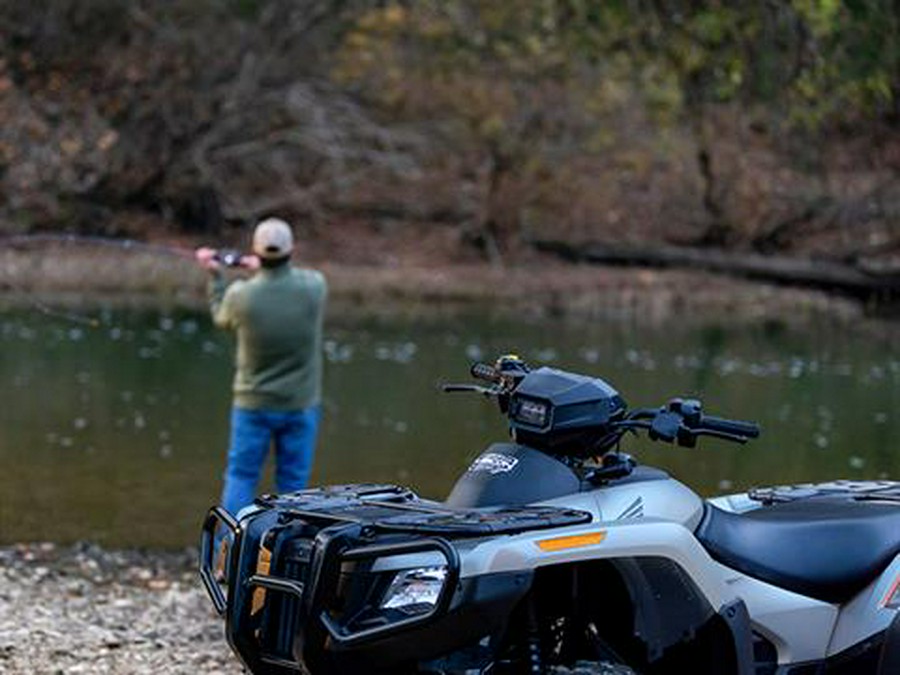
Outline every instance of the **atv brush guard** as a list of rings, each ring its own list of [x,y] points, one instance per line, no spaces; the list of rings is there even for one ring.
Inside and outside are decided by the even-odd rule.
[[[217,611],[227,616],[226,629],[229,641],[252,672],[281,672],[272,668],[287,668],[291,673],[330,654],[339,662],[355,662],[354,653],[373,643],[378,654],[393,650],[394,640],[411,632],[423,634],[455,633],[463,622],[473,624],[471,611],[460,608],[460,558],[457,546],[473,538],[585,523],[591,520],[590,514],[576,510],[545,507],[462,511],[424,500],[405,488],[380,485],[349,485],[308,490],[284,496],[264,496],[237,522],[219,507],[211,508],[204,525],[201,550],[201,576]],[[392,586],[422,571],[439,571],[439,591],[423,602],[388,602]],[[213,543],[218,525],[224,525],[233,539],[229,559],[227,599],[213,571]],[[491,593],[490,603],[515,602],[523,585],[509,583],[485,592],[470,588],[470,593]]]
[[[227,530],[233,542],[239,537],[240,527],[238,523],[229,512],[220,506],[214,506],[209,511],[203,523],[201,538],[200,555],[200,576],[218,614],[222,615],[226,612],[227,603],[226,598],[214,572],[216,532],[219,524],[223,525]]]

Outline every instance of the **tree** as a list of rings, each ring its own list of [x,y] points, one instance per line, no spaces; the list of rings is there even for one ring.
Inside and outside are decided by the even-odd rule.
[[[599,36],[588,36],[591,26],[583,21],[588,3],[562,0],[511,0],[500,3],[488,0],[391,3],[364,13],[346,36],[335,76],[339,82],[356,86],[364,97],[382,107],[390,115],[421,122],[426,120],[464,164],[462,171],[476,185],[469,235],[496,262],[505,250],[521,241],[527,212],[554,190],[545,188],[559,162],[585,151],[597,126],[597,98],[603,94],[602,77],[620,64],[584,57],[584,44]]]

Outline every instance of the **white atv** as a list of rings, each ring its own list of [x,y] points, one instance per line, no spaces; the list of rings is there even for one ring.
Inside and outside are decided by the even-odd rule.
[[[701,435],[742,442],[759,434],[757,425],[706,416],[697,400],[674,399],[662,408],[628,410],[622,397],[603,380],[544,367],[533,370],[516,357],[503,357],[493,366],[478,364],[471,371],[488,385],[446,385],[447,390],[473,390],[496,398],[509,421],[514,442],[493,444],[473,462],[444,503],[422,499],[408,489],[386,485],[335,486],[261,498],[236,518],[215,506],[203,525],[200,574],[218,612],[224,615],[229,644],[252,674],[542,674],[899,675],[900,663],[900,482],[847,482],[762,489],[706,501],[661,470],[641,466],[618,450],[624,434],[643,430],[653,440],[692,446]],[[223,584],[214,568],[215,540],[230,543]]]

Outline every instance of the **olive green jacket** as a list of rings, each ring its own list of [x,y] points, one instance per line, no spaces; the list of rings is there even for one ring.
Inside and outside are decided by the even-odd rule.
[[[235,331],[237,337],[236,368],[233,387],[235,407],[250,409],[283,410],[298,410],[319,404],[321,399],[322,359],[322,324],[327,291],[326,281],[319,271],[294,268],[287,264],[273,269],[261,269],[252,278],[227,284],[219,273],[211,278],[208,289],[212,317],[217,326]]]

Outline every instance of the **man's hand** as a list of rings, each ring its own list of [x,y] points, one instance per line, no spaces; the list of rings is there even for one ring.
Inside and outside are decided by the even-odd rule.
[[[245,255],[240,258],[240,265],[241,267],[252,271],[256,271],[261,267],[261,263],[259,257],[255,255]]]
[[[215,249],[207,247],[201,247],[195,250],[195,258],[199,265],[204,269],[211,272],[218,271],[221,269],[220,263],[215,259],[217,251]]]

